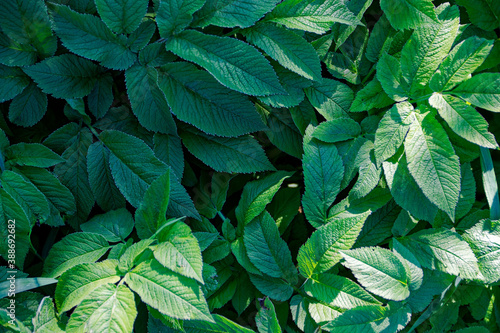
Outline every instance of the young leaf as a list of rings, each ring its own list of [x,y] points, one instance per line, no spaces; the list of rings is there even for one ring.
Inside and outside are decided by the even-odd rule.
[[[256,316],[256,324],[258,329],[260,333],[281,333],[282,331],[277,318],[276,311],[274,305],[270,299],[266,298]]]
[[[167,38],[184,30],[193,20],[193,14],[205,5],[206,0],[197,0],[193,1],[183,0],[177,0],[171,1],[160,0],[159,9],[158,7],[156,20],[161,37]]]
[[[385,14],[386,14],[389,21],[394,28],[400,30],[417,28],[434,23],[438,21],[434,6],[431,0],[381,0],[380,5]]]
[[[204,34],[193,30],[189,30],[181,33],[169,39],[166,44],[166,48],[186,60],[191,61],[203,67],[220,82],[227,87],[234,90],[242,92],[249,95],[260,96],[286,93],[281,86],[273,69],[263,55],[254,48],[243,42],[235,39]]]
[[[387,95],[383,89],[381,84],[377,78],[372,79],[365,87],[358,91],[354,100],[350,108],[350,112],[356,112],[369,111],[374,108],[381,109],[393,104],[393,100]]]
[[[138,27],[146,13],[148,5],[148,0],[115,0],[111,1],[101,0],[95,0],[96,7],[101,18],[108,27],[114,32],[118,34],[124,33],[129,34],[135,31]]]
[[[134,226],[134,221],[132,215],[124,208],[115,210],[111,210],[103,214],[97,215],[85,223],[80,226],[83,232],[96,233],[101,235],[109,242],[117,242],[124,241],[126,237],[128,237],[132,231]]]
[[[487,110],[495,112],[500,112],[500,73],[482,73],[474,76],[470,79],[457,86],[451,93],[467,101],[474,105]]]
[[[388,250],[377,247],[365,247],[353,250],[341,251],[345,260],[342,264],[351,269],[354,275],[361,284],[369,291],[384,298],[399,301],[406,299],[410,294],[409,285],[409,278],[406,273],[405,267],[398,257]]]

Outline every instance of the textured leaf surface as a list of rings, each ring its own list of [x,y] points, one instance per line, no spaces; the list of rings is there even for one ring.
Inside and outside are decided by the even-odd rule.
[[[324,142],[333,143],[353,139],[361,134],[361,128],[359,124],[355,121],[350,118],[338,118],[324,122],[323,122],[317,126],[312,134],[313,137]]]
[[[401,102],[407,99],[408,95],[406,84],[402,78],[402,73],[400,59],[394,57],[386,53],[384,53],[380,58],[376,66],[377,70],[376,76],[382,87],[389,97],[398,102]]]
[[[160,0],[160,4],[157,13],[156,21],[160,32],[160,35],[165,38],[180,32],[190,24],[193,19],[192,15],[204,5],[206,1],[202,0],[188,1],[190,0],[177,0],[171,1]]]
[[[41,89],[32,81],[22,92],[13,99],[9,107],[9,120],[14,124],[26,127],[32,126],[41,120],[47,111],[48,102],[47,95],[43,93]]]
[[[101,18],[108,27],[117,34],[125,33],[129,34],[137,29],[147,10],[148,4],[148,0],[95,0],[96,7]]]
[[[45,146],[40,144],[18,143],[19,144],[12,145],[7,148],[5,152],[5,155],[8,160],[8,163],[15,164],[22,166],[34,166],[43,168],[47,168],[55,165],[65,161],[60,156],[55,153]]]
[[[281,333],[281,328],[278,321],[275,308],[272,302],[269,298],[266,298],[263,305],[259,311],[256,316],[256,324],[260,333]]]
[[[417,28],[425,24],[431,24],[437,21],[437,16],[431,0],[381,0],[380,6],[386,15],[389,21],[394,28],[399,30]]]
[[[332,120],[341,117],[348,117],[347,113],[354,99],[354,95],[351,89],[347,85],[331,79],[325,79],[315,84],[310,88],[305,89],[305,92],[310,102],[317,110],[321,114],[328,120]]]
[[[186,332],[191,333],[196,333],[201,331],[205,332],[222,333],[228,332],[241,333],[248,333],[255,332],[236,323],[218,314],[214,314],[213,318],[215,322],[213,323],[206,321],[197,321],[191,320],[184,323],[184,328]]]
[[[490,111],[500,112],[500,73],[481,73],[462,83],[451,92],[453,94],[469,102],[474,105]]]
[[[364,88],[357,92],[356,96],[350,108],[350,112],[356,112],[369,111],[374,108],[381,109],[393,104],[393,100],[387,95],[383,89],[381,84],[377,78],[375,78],[367,84]]]
[[[115,210],[111,210],[103,214],[97,215],[95,216],[87,222],[81,225],[81,229],[85,232],[96,233],[101,235],[109,242],[117,242],[124,241],[126,237],[128,237],[132,231],[134,226],[134,221],[132,215],[124,208]]]
[[[2,65],[0,65],[0,82],[1,86],[0,91],[0,101],[4,102],[9,100],[20,94],[30,82],[29,78],[24,73],[21,69],[17,68],[9,67]]]

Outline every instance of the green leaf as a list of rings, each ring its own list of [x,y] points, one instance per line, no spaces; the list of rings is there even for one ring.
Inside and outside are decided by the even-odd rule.
[[[363,227],[353,247],[355,248],[378,245],[380,243],[384,243],[384,240],[391,236],[391,229],[402,209],[396,204],[394,200],[390,200],[382,207],[369,215],[363,225]],[[362,198],[357,200],[363,200]]]
[[[365,87],[358,91],[354,100],[350,108],[350,112],[356,112],[369,111],[374,108],[381,109],[393,104],[393,100],[387,95],[383,89],[381,84],[377,78],[372,79]]]
[[[468,230],[462,235],[464,240],[468,242],[478,261],[479,270],[480,270],[485,279],[485,283],[490,284],[500,280],[500,258],[497,253],[500,253],[500,226],[498,221],[493,221],[489,219],[484,219]]]
[[[135,31],[139,26],[147,11],[148,5],[148,0],[115,0],[111,1],[101,0],[94,0],[99,14],[104,23],[114,32],[118,34],[125,33],[129,34]]]
[[[412,253],[416,255],[422,267],[441,271],[454,275],[459,275],[464,278],[469,279],[477,279],[481,277],[478,267],[477,260],[468,244],[455,232],[441,228],[439,229],[431,229],[423,230],[406,237],[399,239],[400,243],[409,249]]]
[[[134,221],[132,215],[124,208],[113,210],[107,212],[103,214],[97,215],[85,223],[80,226],[83,232],[96,233],[101,235],[109,242],[117,242],[124,241],[126,237],[128,237],[132,231],[134,226]]]
[[[411,94],[414,94],[420,89],[425,87],[440,64],[442,59],[448,54],[452,46],[458,30],[459,22],[459,11],[457,6],[447,6],[439,15],[439,23],[425,25],[416,29],[409,40],[404,47],[401,53],[401,65],[403,76],[407,83]]]
[[[200,287],[197,282],[193,280],[173,272],[163,266],[155,260],[150,260],[141,263],[126,275],[125,279],[130,288],[134,291],[141,297],[142,301],[158,310],[162,313],[173,318],[194,320],[198,319],[213,322],[212,318]]]
[[[54,17],[55,31],[65,47],[74,53],[88,59],[98,61],[105,67],[118,70],[124,70],[130,67],[136,61],[136,55],[126,46],[127,40],[124,35],[116,36],[98,17],[87,14],[81,14],[72,10],[68,7],[60,5],[51,5],[55,13]],[[129,13],[128,8],[125,15],[137,15],[137,13]],[[143,0],[133,2],[139,4],[144,4]]]
[[[321,67],[318,56],[314,48],[301,37],[294,32],[270,23],[260,23],[249,29],[244,31],[244,35],[249,42],[255,45],[264,51],[272,58],[280,63],[284,67],[310,80],[321,80]]]
[[[184,322],[183,327],[186,333],[192,333],[205,332],[222,333],[226,332],[239,333],[250,333],[254,332],[254,331],[244,327],[218,314],[213,314],[214,323],[206,321],[191,320]]]
[[[193,155],[218,172],[237,173],[248,173],[264,171],[275,171],[274,167],[269,161],[262,148],[254,138],[248,135],[235,138],[225,138],[212,136],[190,129],[181,133],[181,137],[185,146]]]
[[[434,6],[431,0],[381,0],[380,5],[382,10],[383,10],[392,26],[396,29],[400,30],[417,28],[434,23],[438,21]]]
[[[400,301],[406,299],[410,294],[409,285],[409,279],[406,273],[405,267],[398,257],[388,250],[378,247],[366,247],[357,249],[340,251],[345,260],[344,265],[351,270],[358,281],[369,291],[377,295],[391,300]]]
[[[286,282],[282,279],[276,278],[266,275],[259,275],[249,274],[250,279],[253,285],[262,293],[275,300],[280,301],[287,301],[291,297],[293,293],[293,289],[291,285]]]
[[[235,210],[236,218],[239,224],[242,227],[248,224],[256,217],[264,211],[266,206],[270,203],[282,184],[284,180],[292,176],[293,173],[282,171],[277,171],[263,178],[245,184],[239,203]]]
[[[290,310],[292,315],[293,321],[297,324],[298,328],[305,332],[309,332],[314,331],[317,327],[315,321],[312,316],[310,308],[311,305],[307,299],[299,295],[295,295],[290,301]]]
[[[8,67],[0,64],[0,102],[4,102],[12,99],[17,96],[29,85],[30,81],[28,77],[24,73],[21,69],[13,67]]]
[[[333,143],[353,139],[361,134],[361,128],[359,124],[355,121],[350,118],[339,118],[327,121],[326,121],[319,124],[314,130],[312,134],[313,137],[324,142]]]
[[[287,95],[275,95],[259,97],[259,100],[266,104],[276,108],[286,108],[299,105],[305,98],[304,88],[310,87],[313,82],[287,69],[272,60],[271,63],[283,87],[287,91]]]
[[[307,128],[304,138],[304,146],[303,165],[304,173],[305,191],[302,202],[307,219],[313,226],[317,227],[327,222],[328,210],[333,203],[336,196],[339,192],[344,173],[344,169],[342,160],[334,144],[322,143],[311,137],[313,126]]]
[[[9,120],[13,123],[25,127],[33,126],[43,118],[47,110],[48,102],[47,95],[42,92],[35,83],[31,82],[22,92],[13,99],[9,106]]]
[[[331,120],[342,117],[349,117],[348,114],[350,107],[354,99],[353,91],[346,85],[335,80],[325,78],[318,83],[314,82],[313,86],[304,90],[308,99],[318,112],[326,118],[326,120]]]
[[[60,241],[53,245],[46,259],[45,259],[43,272],[45,277],[57,277],[69,269],[79,264],[94,262],[100,258],[107,252],[110,247],[106,239],[99,234],[83,232],[77,232],[68,235]]]
[[[156,240],[153,238],[149,238],[147,239],[141,240],[133,244],[126,249],[119,259],[118,269],[122,274],[126,273],[131,270],[138,261],[140,261],[141,256],[145,251],[149,249],[149,246]]]
[[[161,67],[159,79],[159,86],[163,91],[172,110],[178,119],[189,123],[208,134],[222,136],[235,137],[264,129],[264,126],[253,104],[243,95],[224,87],[205,71],[198,70],[194,65],[182,62],[175,62]]]
[[[19,278],[17,276],[14,282],[15,288],[11,283],[12,280],[5,281],[0,283],[0,299],[7,297],[13,291],[10,288],[14,287],[16,293],[20,293],[26,291],[40,287],[52,284],[57,283],[57,280],[52,278]]]
[[[500,112],[500,73],[482,73],[474,76],[470,79],[457,86],[451,93],[467,101],[474,105],[487,110],[496,112]]]
[[[134,207],[138,207],[141,203],[148,187],[153,181],[169,169],[166,165],[155,157],[153,151],[141,140],[135,137],[119,131],[111,130],[101,132],[99,138],[110,151],[110,165],[113,177],[117,186],[125,197]]]
[[[184,187],[176,176],[171,171],[170,176],[170,197],[169,204],[167,209],[167,213],[169,216],[180,217],[185,217],[183,216],[191,217],[197,220],[202,220],[198,212],[195,207],[193,202],[191,198]]]
[[[249,95],[260,96],[286,93],[281,86],[273,69],[263,55],[254,48],[243,42],[232,38],[208,35],[192,30],[187,30],[169,39],[166,43],[166,48],[186,60],[191,61],[203,67],[221,83],[231,89],[242,92]]]
[[[144,49],[148,44],[156,31],[156,24],[151,20],[143,20],[137,29],[128,36],[127,44],[133,52],[138,52]],[[164,50],[163,46],[161,49]]]
[[[156,133],[153,140],[154,142],[154,153],[156,157],[171,167],[177,178],[182,179],[184,171],[184,156],[182,148],[182,143],[180,138],[175,135]]]
[[[78,305],[87,298],[91,292],[100,286],[109,283],[117,283],[120,279],[116,272],[117,260],[104,260],[106,261],[95,263],[83,263],[71,268],[62,274],[57,285],[55,293],[55,302],[60,313],[65,312]]]
[[[339,250],[348,250],[353,246],[358,236],[369,213],[367,212],[360,215],[331,222],[317,229],[300,249],[297,258],[299,270],[304,277],[309,278],[316,274],[326,272],[339,262],[343,258]]]
[[[48,168],[64,161],[64,159],[43,145],[34,143],[26,143],[22,142],[8,147],[5,152],[5,156],[7,160],[7,164],[25,166],[34,166],[42,168]]]
[[[402,102],[408,98],[408,93],[406,90],[406,83],[403,81],[402,74],[400,59],[396,58],[391,55],[384,53],[380,58],[376,66],[377,69],[376,76],[382,87],[389,97],[398,102]]]
[[[133,112],[137,117],[140,123],[147,129],[152,131],[170,134],[176,134],[176,125],[170,113],[170,109],[164,94],[158,85],[158,73],[155,68],[142,66],[138,65],[134,65],[125,72],[127,91],[131,104]]]
[[[27,66],[31,65],[35,63],[37,58],[36,49],[31,45],[17,42],[6,35],[0,32],[0,63],[7,66]]]
[[[90,186],[97,202],[101,208],[107,211],[125,207],[126,201],[125,199],[116,186],[112,174],[109,163],[110,157],[110,153],[101,142],[95,142],[89,147],[87,155],[87,168]]]
[[[195,20],[194,25],[204,27],[211,25],[223,27],[236,27],[236,26],[245,28],[253,25],[276,6],[277,0],[226,0],[220,1],[208,0],[201,10],[195,14]]]
[[[92,91],[88,96],[87,101],[88,107],[90,112],[98,119],[102,118],[109,110],[113,102],[113,78],[108,72],[107,74],[100,76],[96,82]]]
[[[478,0],[473,2],[462,0],[456,0],[457,4],[465,7],[468,15],[471,21],[476,25],[482,29],[490,31],[500,26],[500,7],[497,1],[491,0]]]
[[[460,168],[458,156],[455,153],[446,133],[430,112],[425,115],[417,115],[415,120],[410,125],[410,129],[405,139],[405,152],[408,163],[408,170],[429,200],[439,208],[447,213],[453,221],[455,218],[455,210],[458,200],[460,188]]]
[[[327,273],[322,273],[322,274],[309,278],[305,283],[303,288],[308,295],[313,297],[332,306],[345,309],[349,309],[369,304],[381,304],[374,297],[357,284],[349,279],[344,277]]]
[[[448,56],[444,59],[436,73],[432,77],[429,83],[429,86],[433,91],[438,92],[452,89],[457,84],[465,80],[481,65],[488,55],[493,47],[493,41],[480,38],[474,36],[466,39],[459,44],[455,46]]]
[[[393,156],[398,150],[403,143],[406,136],[410,128],[410,123],[415,119],[412,115],[414,110],[412,104],[405,102],[395,104],[390,110],[385,113],[381,120],[375,133],[374,152],[378,165]]]
[[[57,98],[64,98],[68,99],[75,98],[80,98],[90,94],[93,88],[100,70],[97,66],[90,61],[71,54],[64,54],[58,56],[49,58],[39,63],[24,69],[24,70],[38,85],[45,93],[50,94]]]
[[[335,23],[340,23],[350,25],[357,25],[361,23],[346,6],[344,3],[333,0],[308,0],[304,1],[296,0],[285,0],[278,5],[271,13],[266,16],[265,20],[281,24],[291,29],[297,29],[319,34],[323,34],[330,30]]]
[[[282,331],[278,321],[275,308],[272,302],[268,297],[264,301],[262,306],[258,312],[256,316],[256,324],[258,329],[260,333],[281,333]]]
[[[475,109],[462,100],[453,96],[434,93],[429,100],[430,104],[439,111],[440,116],[445,120],[453,131],[465,139],[480,146],[493,149],[498,148],[498,145],[493,134],[488,131],[488,123]]]
[[[104,333],[121,332],[128,332],[132,331],[137,312],[133,293],[124,285],[117,286],[113,284],[109,283],[99,287],[92,291],[88,298],[83,301],[72,314],[66,327],[69,331],[93,330]]]
[[[197,11],[202,8],[206,1],[207,0],[197,0],[193,1],[183,0],[178,0],[170,1],[160,0],[160,4],[157,13],[156,20],[161,37],[166,38],[170,37],[172,35],[179,33],[189,26],[193,19],[193,14]]]
[[[65,332],[58,326],[58,320],[56,317],[54,309],[54,305],[50,296],[45,296],[42,300],[38,308],[36,315],[33,319],[33,327],[35,332],[48,332],[61,333]]]
[[[274,278],[283,278],[293,284],[297,283],[297,272],[295,266],[292,261],[291,253],[287,245],[280,237],[279,231],[274,221],[268,212],[264,212],[253,220],[253,221],[245,226],[244,233],[244,242],[250,261],[262,272]]]
[[[401,244],[397,239],[393,238],[392,241],[393,248],[393,252],[405,266],[410,291],[413,292],[417,290],[422,286],[423,282],[423,278],[424,274],[422,269],[420,263],[413,253]]]

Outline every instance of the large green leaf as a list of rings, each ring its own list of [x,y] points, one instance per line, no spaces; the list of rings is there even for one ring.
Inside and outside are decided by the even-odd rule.
[[[35,332],[46,332],[61,333],[65,332],[58,326],[58,320],[56,317],[54,309],[54,305],[50,296],[45,296],[42,300],[37,311],[36,317],[33,318],[33,327]]]
[[[4,102],[10,100],[18,95],[29,85],[30,81],[24,72],[19,68],[11,67],[0,65],[0,102]]]
[[[489,30],[493,30],[500,26],[500,6],[498,2],[494,0],[477,0],[473,1],[461,0],[456,0],[457,4],[463,6],[467,9],[467,13],[471,21],[476,25],[482,29]]]
[[[154,144],[154,153],[156,157],[171,167],[173,172],[176,174],[177,178],[182,179],[184,171],[184,154],[182,148],[182,143],[180,137],[175,135],[171,135],[156,133],[153,140]]]
[[[155,68],[136,65],[125,71],[127,91],[133,111],[139,121],[146,129],[157,132],[172,134],[176,134],[176,125],[171,115],[169,106],[165,97],[158,85],[158,73]]]
[[[206,72],[198,69],[192,64],[180,62],[175,62],[161,67],[159,79],[159,86],[163,91],[172,110],[178,119],[190,123],[208,134],[222,136],[234,137],[261,130],[265,128],[253,104],[243,95],[224,87]]]
[[[496,112],[500,112],[500,73],[480,73],[482,74],[475,75],[470,79],[462,83],[451,92],[453,94],[471,103],[472,104],[481,108]]]
[[[138,27],[146,13],[148,6],[148,0],[95,0],[96,7],[101,18],[108,27],[117,34],[125,33],[129,34],[135,31]]]
[[[279,231],[274,221],[268,212],[264,212],[250,223],[245,226],[244,233],[244,243],[250,260],[259,270],[268,275],[275,278],[283,278],[293,284],[297,282],[297,272],[295,266],[292,261],[291,253],[286,243],[280,237]]]
[[[66,271],[59,279],[55,293],[55,299],[58,310],[62,313],[69,310],[75,306],[77,306],[95,289],[102,285],[109,283],[117,283],[120,279],[116,272],[117,260],[104,260],[106,261],[95,263],[82,263]]]
[[[344,172],[344,168],[342,160],[334,144],[322,143],[311,137],[314,128],[311,126],[307,128],[304,138],[304,150],[303,163],[304,173],[305,191],[302,202],[306,216],[311,224],[316,227],[320,226],[326,222],[328,215],[328,209],[333,203],[337,194],[339,193]]]
[[[117,242],[124,241],[126,237],[128,237],[132,231],[134,226],[134,221],[130,212],[124,208],[122,208],[115,210],[111,210],[103,214],[97,215],[85,223],[80,226],[82,231],[100,234],[109,242]]]
[[[324,78],[320,82],[314,83],[312,87],[305,89],[305,92],[311,104],[316,108],[318,112],[326,118],[326,120],[332,120],[341,117],[348,117],[348,112],[354,99],[354,95],[350,87],[338,81]]]
[[[5,151],[5,155],[8,164],[11,164],[23,166],[33,166],[43,168],[48,168],[64,161],[65,160],[45,146],[39,144],[22,142],[8,147]]]
[[[422,26],[434,23],[438,21],[434,6],[431,0],[381,0],[380,5],[385,14],[386,14],[389,21],[394,28],[400,30],[418,28]]]
[[[176,34],[182,31],[190,24],[193,19],[193,14],[205,4],[206,0],[197,0],[193,1],[185,0],[178,0],[170,1],[160,0],[159,8],[158,8],[156,20],[161,36],[166,38],[173,34]]]
[[[394,57],[385,52],[380,58],[376,65],[377,71],[376,76],[380,83],[383,89],[389,97],[398,102],[402,102],[408,98],[408,94],[406,84],[403,80],[400,59]]]
[[[71,54],[64,54],[56,57],[49,58],[39,63],[24,69],[24,70],[38,85],[45,93],[51,94],[57,98],[80,98],[89,94],[92,90],[99,74],[99,69],[95,64],[90,61]]]
[[[373,109],[381,109],[393,104],[394,102],[385,92],[380,82],[376,76],[372,81],[370,81],[367,85],[357,92],[354,100],[350,108],[350,112],[356,112],[369,111]]]
[[[366,247],[357,249],[344,251],[340,251],[345,260],[343,264],[351,270],[358,281],[362,285],[369,291],[384,298],[399,301],[406,299],[410,294],[409,285],[409,281],[404,264],[399,259],[399,258],[390,251],[379,247]]]
[[[34,64],[37,56],[36,51],[32,45],[17,42],[6,35],[0,32],[0,63],[7,66],[28,66]]]
[[[269,56],[280,63],[284,67],[310,80],[321,80],[321,67],[318,56],[314,48],[301,37],[294,32],[270,23],[260,23],[250,29],[245,31],[244,34],[248,41],[265,51]]]
[[[476,37],[470,37],[454,47],[450,53],[443,61],[440,66],[438,71],[433,75],[429,83],[430,88],[436,92],[452,89],[457,84],[463,81],[481,65],[488,55],[493,47],[493,41],[488,40]]]
[[[436,93],[429,99],[429,102],[433,107],[437,109],[440,115],[448,124],[453,131],[465,139],[471,142],[487,148],[493,149],[498,148],[498,145],[493,134],[488,131],[488,123],[475,109],[459,98],[449,95],[443,95]]]
[[[266,298],[262,306],[258,312],[256,316],[256,324],[258,329],[260,333],[281,333],[282,331],[280,326],[278,320],[276,312],[274,305],[270,299]]]
[[[235,39],[204,34],[193,30],[189,30],[181,33],[169,39],[166,44],[167,50],[169,50],[186,60],[191,61],[203,67],[221,83],[231,89],[250,95],[260,96],[286,93],[281,86],[274,71],[267,60],[256,49],[241,41]]]
[[[300,249],[297,258],[299,270],[304,277],[309,278],[315,274],[326,272],[340,261],[342,257],[340,250],[348,250],[353,246],[358,236],[369,213],[360,214],[360,215],[333,221],[317,229]]]
[[[453,221],[455,218],[455,210],[458,200],[460,189],[460,166],[458,157],[455,153],[446,133],[430,111],[429,111],[426,115],[416,115],[416,121],[411,122],[410,129],[404,141],[406,159],[408,162],[408,170],[429,200],[439,208],[447,213]]]
[[[9,120],[14,124],[26,127],[34,125],[42,119],[47,110],[48,102],[47,95],[32,81],[22,92],[13,99],[9,106]]]
[[[133,328],[137,312],[134,295],[127,286],[123,285],[118,286],[108,283],[97,288],[88,295],[89,298],[84,300],[71,315],[67,325],[67,330],[76,332],[88,330],[105,333],[126,332],[131,332]]]
[[[346,6],[343,2],[332,0],[308,0],[304,1],[298,0],[285,0],[278,5],[270,14],[266,16],[265,20],[275,22],[284,25],[289,28],[303,30],[318,34],[322,34],[330,30],[335,23],[340,23],[350,25],[356,25],[361,23]]]
[[[427,24],[416,29],[409,40],[406,44],[401,53],[401,65],[403,76],[409,86],[411,94],[415,94],[420,89],[425,87],[440,64],[442,59],[448,54],[456,37],[459,25],[459,11],[457,6],[447,6],[439,15],[439,22],[434,24]]]
[[[264,151],[257,141],[251,135],[242,136],[235,138],[230,138],[211,136],[190,128],[188,131],[184,131],[181,135],[184,144],[189,151],[196,157],[216,171],[220,172],[235,173],[247,173],[272,170],[275,170],[274,166],[270,163]]]
[[[141,263],[126,275],[125,279],[130,288],[134,291],[141,297],[142,301],[166,315],[174,318],[191,320],[196,319],[213,322],[212,318],[200,287],[196,281],[175,273],[164,267],[155,260],[150,260]]]
[[[276,278],[266,275],[259,275],[249,274],[250,279],[253,285],[262,293],[275,300],[284,302],[288,300],[292,295],[294,290],[292,286],[288,283],[282,279]]]
[[[355,121],[350,118],[338,118],[331,120],[320,123],[314,130],[312,134],[313,137],[324,142],[333,143],[337,142],[344,141],[355,138],[361,134],[361,128],[359,124]]]

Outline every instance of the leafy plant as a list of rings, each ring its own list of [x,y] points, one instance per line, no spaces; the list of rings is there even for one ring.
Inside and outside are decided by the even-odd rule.
[[[3,263],[0,272],[0,332],[334,332],[500,332],[500,206],[496,179],[500,102],[500,2],[492,0],[457,0],[449,2],[425,0],[132,0],[7,0],[0,2],[0,204]]]

